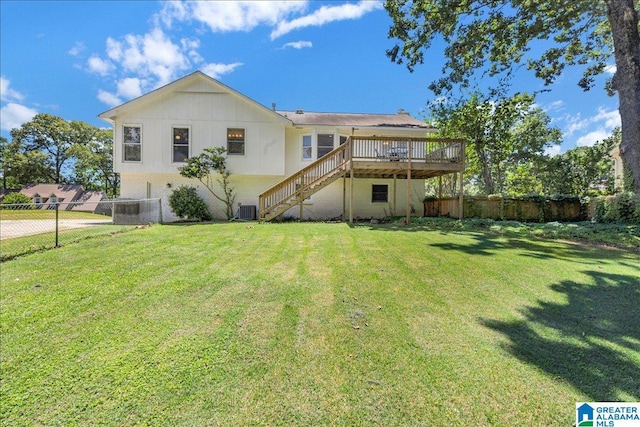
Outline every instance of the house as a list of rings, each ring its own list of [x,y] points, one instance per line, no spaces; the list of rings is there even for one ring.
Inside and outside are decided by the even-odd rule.
[[[109,200],[103,191],[85,191],[81,185],[63,184],[28,184],[22,188],[19,192],[31,198],[36,207],[40,209],[54,209],[57,203],[60,209],[87,212],[109,214],[111,207],[99,202]]]
[[[401,110],[394,114],[311,113],[302,110],[280,111],[266,107],[201,72],[197,71],[103,113],[98,116],[114,126],[114,171],[121,176],[121,197],[131,199],[158,198],[162,200],[162,217],[165,222],[179,219],[169,210],[168,197],[176,186],[199,184],[179,175],[179,168],[188,157],[200,154],[205,147],[219,146],[226,148],[227,164],[240,213],[250,218],[254,212],[264,221],[282,215],[305,219],[356,218],[377,218],[389,215],[409,215],[422,209],[425,177],[462,171],[464,147],[462,141],[427,139],[434,129]],[[215,217],[224,218],[223,206],[201,188],[199,193],[206,201]]]
[[[615,190],[623,190],[623,177],[624,173],[623,164],[620,151],[620,146],[618,145],[611,150],[610,155],[613,161],[614,177],[614,186]]]

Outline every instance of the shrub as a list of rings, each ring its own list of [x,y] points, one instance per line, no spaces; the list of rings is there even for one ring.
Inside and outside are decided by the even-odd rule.
[[[608,223],[618,222],[623,223],[640,223],[640,195],[636,195],[631,192],[623,192],[616,196],[600,197],[595,200],[595,219],[597,222]]]
[[[202,221],[207,221],[213,219],[204,200],[198,195],[195,187],[189,186],[179,186],[169,197],[169,205],[176,216],[185,219],[196,219]]]
[[[33,209],[34,206],[30,197],[24,194],[17,192],[13,192],[6,195],[2,200],[1,205],[7,205],[9,204],[22,205],[16,208],[20,209]]]

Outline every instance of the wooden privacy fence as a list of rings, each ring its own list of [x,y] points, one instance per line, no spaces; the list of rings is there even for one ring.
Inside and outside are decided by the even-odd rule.
[[[568,198],[556,200],[545,198],[526,199],[504,198],[472,197],[464,196],[463,218],[483,218],[499,220],[511,220],[537,222],[560,221],[572,222],[586,220],[588,215],[588,207],[582,204],[578,198]],[[430,217],[447,216],[454,218],[459,218],[459,198],[432,199],[424,201],[424,216]]]

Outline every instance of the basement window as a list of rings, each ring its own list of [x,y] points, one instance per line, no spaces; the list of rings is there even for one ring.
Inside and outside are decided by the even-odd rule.
[[[372,197],[371,199],[372,203],[384,203],[388,202],[388,185],[382,185],[372,184]]]

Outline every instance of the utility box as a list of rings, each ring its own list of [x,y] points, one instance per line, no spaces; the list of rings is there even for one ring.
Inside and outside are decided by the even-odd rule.
[[[257,207],[254,205],[242,205],[239,207],[238,218],[241,220],[256,220],[257,216]]]

